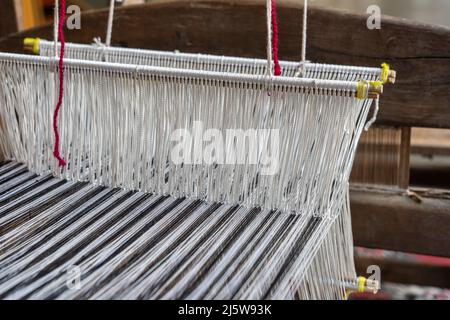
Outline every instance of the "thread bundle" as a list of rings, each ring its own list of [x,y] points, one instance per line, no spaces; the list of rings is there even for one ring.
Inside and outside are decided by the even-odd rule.
[[[37,176],[27,171],[24,165],[12,162],[0,167],[0,221],[2,250],[0,254],[0,298],[5,299],[299,299],[342,299],[345,293],[345,283],[354,276],[353,261],[351,257],[351,239],[345,231],[349,228],[349,215],[345,204],[334,224],[330,219],[284,214],[280,212],[217,204],[209,204],[199,201],[98,187],[91,184],[62,181],[49,175]]]
[[[326,215],[334,210],[345,189],[359,135],[367,114],[370,102],[346,96],[346,89],[336,96],[326,94],[327,90],[313,94],[278,86],[269,97],[264,86],[248,86],[241,83],[222,85],[220,81],[199,82],[193,79],[183,79],[115,72],[93,68],[85,69],[66,67],[66,107],[61,112],[61,148],[68,162],[67,168],[58,168],[48,153],[48,146],[53,144],[48,127],[49,108],[45,106],[51,101],[52,73],[43,65],[11,65],[0,62],[3,84],[11,81],[17,84],[12,87],[3,87],[4,107],[1,117],[5,120],[4,135],[12,147],[8,154],[10,158],[26,163],[30,169],[40,174],[51,172],[57,176],[80,181],[87,181],[106,186],[220,202],[309,214]],[[199,122],[207,129],[216,129],[224,138],[228,129],[253,130],[275,130],[278,134],[278,142],[269,137],[260,141],[259,152],[256,156],[249,148],[241,150],[237,140],[222,146],[223,154],[244,153],[243,162],[231,166],[213,157],[208,165],[203,161],[197,164],[183,162],[176,164],[173,160],[173,134],[179,129],[193,130],[195,122]],[[186,149],[193,156],[199,156],[191,143]],[[265,174],[264,169],[273,164],[274,174]],[[13,118],[16,113],[25,117],[25,122]],[[16,96],[25,98],[14,103],[8,103]],[[268,165],[266,155],[272,156],[273,163]],[[206,151],[202,150],[200,156],[204,156]]]

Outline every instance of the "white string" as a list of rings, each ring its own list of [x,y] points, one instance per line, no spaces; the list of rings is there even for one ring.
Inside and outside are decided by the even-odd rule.
[[[274,72],[272,65],[272,13],[272,4],[271,0],[266,0],[267,23],[267,73],[271,78],[272,76],[273,78]]]
[[[303,64],[304,63],[306,62],[306,55],[307,35],[307,18],[308,4],[308,0],[304,0],[303,20],[302,42],[301,60]]]
[[[54,17],[54,52],[53,52],[55,57],[59,56],[58,55],[58,36],[59,18],[59,0],[55,0]]]
[[[307,20],[308,4],[308,0],[304,0],[303,17],[302,37],[301,54],[301,61],[295,74],[296,77],[304,76],[305,72],[305,67],[307,62],[306,59],[307,34]]]
[[[376,121],[379,110],[379,97],[375,99],[375,107],[374,112],[371,119],[366,123],[364,130],[367,131],[370,129],[370,128]]]
[[[112,33],[114,16],[115,2],[115,0],[110,0],[110,4],[108,20],[107,31],[106,37],[106,41],[105,43],[108,48],[111,44]]]
[[[101,49],[100,55],[96,58],[96,60],[107,61],[107,57],[106,56],[107,52],[107,48],[106,44],[102,43],[100,37],[94,37],[93,40],[93,45]],[[86,59],[86,53],[84,52],[82,57],[79,59]]]

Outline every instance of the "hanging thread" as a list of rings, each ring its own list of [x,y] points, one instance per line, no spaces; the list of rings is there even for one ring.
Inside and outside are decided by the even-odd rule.
[[[60,16],[59,9],[59,1],[57,0],[55,0],[54,17],[54,24],[53,28],[54,36],[53,34],[54,44],[54,50],[53,52],[55,57],[59,56],[58,55],[58,41],[59,21],[59,14]]]
[[[372,125],[376,122],[379,111],[379,98],[376,98],[375,101],[375,107],[374,112],[371,118],[366,124],[364,130],[367,131],[369,130]]]
[[[306,55],[307,35],[307,18],[308,4],[308,0],[304,0],[303,17],[302,37],[301,54],[301,61],[298,67],[298,69],[295,75],[296,77],[303,76],[305,71],[305,66],[307,62],[306,59]]]
[[[303,20],[302,40],[302,44],[301,59],[302,64],[304,64],[306,61],[306,55],[307,35],[307,18],[308,4],[308,0],[304,0]]]
[[[111,43],[112,36],[113,22],[114,18],[115,0],[110,0],[110,4],[108,20],[107,31],[106,37],[106,41],[105,43],[107,47],[110,47]]]
[[[266,0],[266,14],[267,23],[266,21],[267,33],[267,49],[266,47],[267,55],[267,68],[266,73],[267,71],[268,76],[272,77],[274,75],[273,64],[273,59],[272,38],[272,32],[273,34],[272,27],[272,0]]]
[[[66,164],[65,160],[62,157],[59,150],[60,146],[60,139],[58,127],[58,120],[59,112],[61,108],[63,100],[64,88],[64,54],[65,44],[64,29],[66,0],[61,0],[60,7],[60,14],[58,24],[58,32],[59,38],[61,45],[59,63],[59,95],[57,104],[54,112],[53,119],[53,127],[55,139],[54,151],[53,153],[54,157],[58,160],[59,166],[65,166]]]

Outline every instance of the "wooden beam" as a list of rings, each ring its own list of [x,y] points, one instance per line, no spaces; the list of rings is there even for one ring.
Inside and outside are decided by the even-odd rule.
[[[379,266],[381,271],[381,285],[383,288],[383,282],[389,282],[405,284],[411,284],[423,286],[431,286],[443,288],[450,288],[450,267],[422,263],[391,258],[385,258],[371,257],[356,255],[355,260],[356,269],[358,275],[367,275],[367,266],[375,265]]]
[[[420,190],[408,194],[393,190],[359,189],[353,187],[350,192],[354,240],[355,244],[362,247],[375,248],[437,256],[450,257],[450,194],[444,191]]]
[[[368,30],[366,26],[367,15],[312,7],[309,12],[308,59],[317,62],[369,66],[378,66],[386,60],[399,73],[395,86],[387,86],[382,98],[378,124],[407,127],[417,126],[450,128],[450,28],[414,22],[399,18],[383,17],[381,30]],[[250,57],[264,57],[266,45],[265,8],[263,0],[196,1],[178,0],[174,1],[156,1],[143,5],[117,8],[115,17],[113,39],[115,45],[148,49],[175,50]],[[301,5],[299,1],[279,1],[280,54],[282,59],[297,61],[300,57],[301,29]],[[91,43],[94,36],[105,36],[107,10],[83,13],[81,30],[68,31],[67,39],[72,42]],[[25,36],[34,36],[50,39],[53,27],[49,25],[5,38],[0,41],[0,51],[22,52],[22,41]]]
[[[428,156],[437,155],[441,155],[450,156],[450,130],[442,129],[413,128],[411,135],[411,152],[414,154],[418,154]]]

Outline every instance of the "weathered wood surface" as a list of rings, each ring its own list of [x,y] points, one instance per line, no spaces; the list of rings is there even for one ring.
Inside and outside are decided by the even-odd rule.
[[[412,129],[411,144],[411,151],[412,153],[430,156],[431,155],[441,155],[450,156],[450,130],[438,129],[416,128]]]
[[[366,26],[367,15],[312,7],[309,12],[308,57],[311,61],[329,63],[369,66],[378,66],[384,61],[389,62],[398,73],[398,82],[393,86],[387,86],[381,102],[381,110],[378,123],[397,126],[450,127],[450,28],[413,22],[398,18],[382,17],[382,30],[368,30]],[[154,1],[145,5],[117,8],[114,24],[113,44],[141,48],[171,50],[252,57],[264,57],[266,42],[265,15],[264,0],[198,1]],[[286,60],[298,60],[300,56],[301,30],[301,1],[279,1],[280,56]],[[106,27],[107,11],[83,13],[81,30],[67,31],[67,40],[72,42],[91,43],[94,36],[104,36]],[[22,41],[25,36],[34,36],[51,39],[52,26],[43,27],[0,39],[0,51],[22,52]]]
[[[404,166],[403,159],[404,153],[402,143],[403,139],[402,128],[384,127],[372,127],[369,131],[363,132],[359,142],[350,178],[350,183],[377,185],[396,187],[400,187],[404,181],[405,171],[410,170]],[[408,141],[404,143],[408,146]]]
[[[362,247],[377,248],[437,256],[450,257],[450,194],[446,192],[426,190],[416,192],[416,196],[408,195],[386,190],[360,190],[353,188],[350,193],[354,239],[355,244]]]
[[[410,184],[410,165],[411,143],[411,127],[405,127],[401,129],[400,157],[399,173],[398,171],[399,177],[399,187],[403,189],[407,189]],[[379,168],[381,170],[383,169]]]

